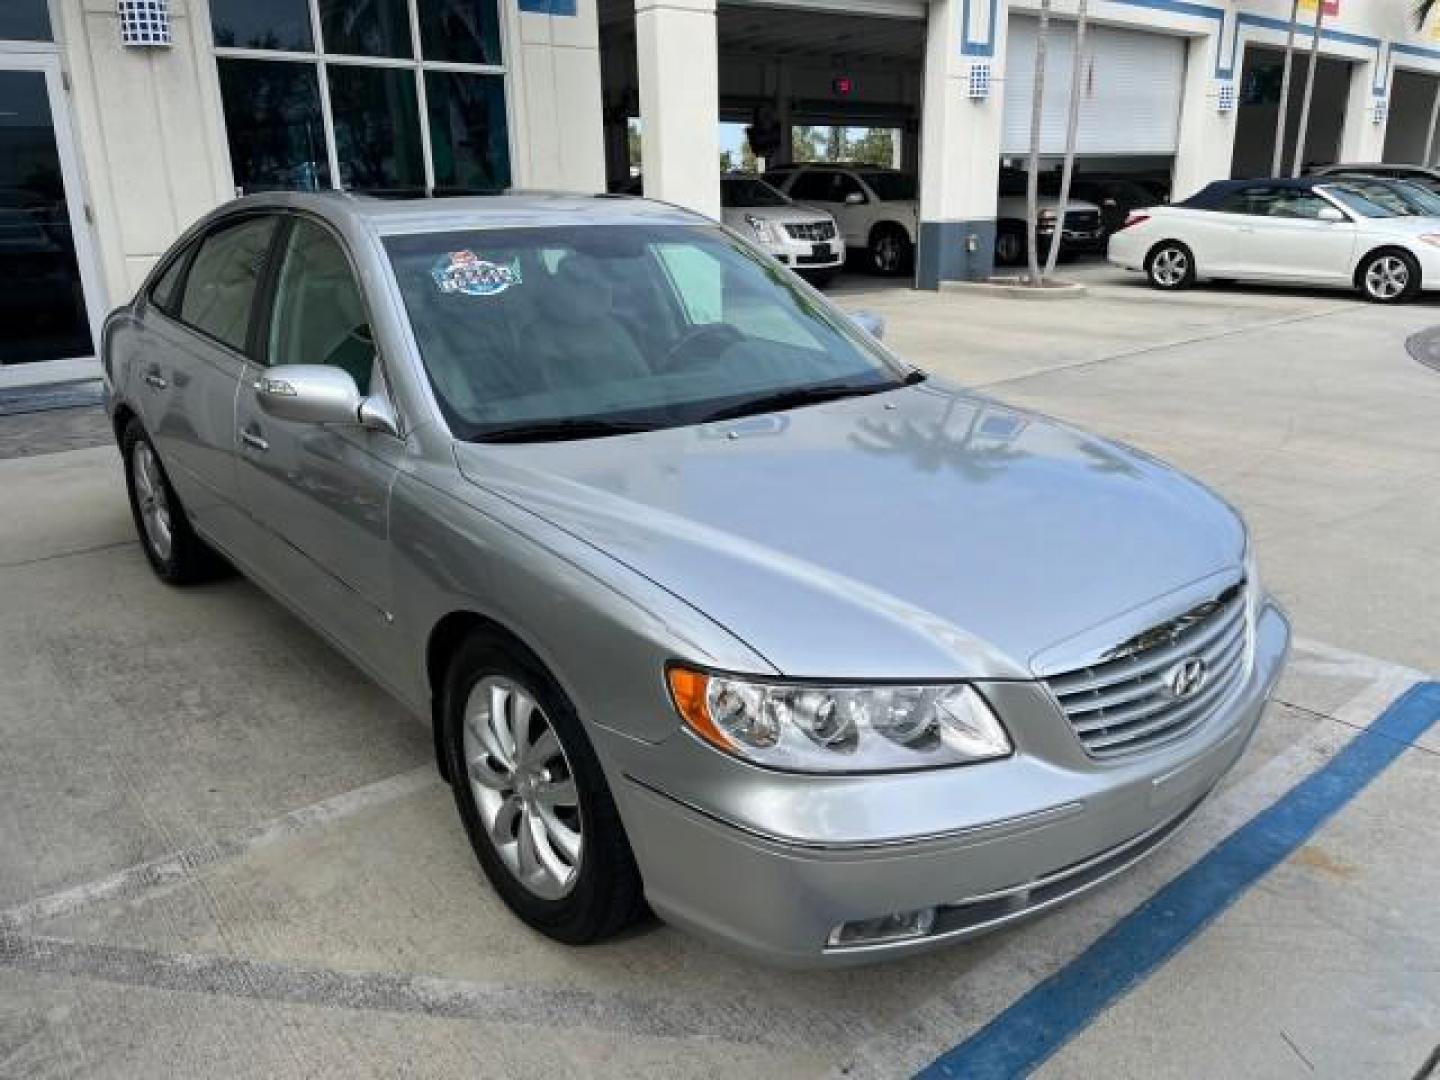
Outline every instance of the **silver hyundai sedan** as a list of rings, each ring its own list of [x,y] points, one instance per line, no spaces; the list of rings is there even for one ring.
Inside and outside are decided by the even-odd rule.
[[[880,345],[878,320],[848,317],[741,237],[677,208],[630,199],[547,196],[396,202],[333,195],[262,195],[228,204],[189,230],[104,330],[108,398],[142,546],[160,579],[179,586],[235,565],[433,725],[435,753],[485,875],[518,918],[555,939],[581,945],[614,933],[645,911],[773,963],[822,966],[904,955],[1008,924],[1092,888],[1157,848],[1189,818],[1246,747],[1288,651],[1289,623],[1261,586],[1241,519],[1201,485],[1134,451],[960,390],[901,361]]]

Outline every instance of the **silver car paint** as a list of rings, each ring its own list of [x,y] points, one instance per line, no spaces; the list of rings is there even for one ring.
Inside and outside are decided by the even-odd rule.
[[[835,918],[862,918],[989,891],[1081,860],[1155,826],[1213,786],[1247,741],[1287,651],[1289,628],[1273,604],[1263,603],[1254,663],[1241,692],[1191,733],[1161,749],[1103,763],[1088,758],[1037,677],[1176,614],[1241,569],[1245,531],[1232,510],[1192,481],[1133,451],[940,384],[727,423],[570,444],[470,445],[451,438],[431,391],[379,238],[385,234],[536,225],[698,220],[682,210],[641,201],[545,196],[392,203],[329,195],[270,195],[230,204],[195,227],[241,212],[303,213],[333,229],[351,251],[384,369],[375,384],[398,416],[398,436],[351,425],[289,430],[255,406],[251,364],[227,387],[202,339],[138,299],[107,321],[104,351],[111,407],[180,433],[160,453],[198,530],[418,714],[431,714],[437,666],[457,630],[483,620],[505,628],[546,663],[586,721],[639,861],[651,904],[665,917],[779,962],[839,964],[868,956],[824,951]],[[707,747],[683,731],[664,688],[663,664],[677,658],[719,669],[767,674],[978,679],[1017,744],[1012,758],[982,765],[894,776],[803,777],[754,768]],[[142,380],[154,365],[173,376],[162,392]],[[239,438],[247,427],[270,445],[258,455]]]

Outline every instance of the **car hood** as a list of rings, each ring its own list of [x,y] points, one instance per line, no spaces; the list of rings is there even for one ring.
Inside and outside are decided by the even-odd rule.
[[[722,207],[722,219],[725,224],[735,227],[745,225],[747,216],[757,218],[774,223],[825,223],[833,221],[831,214],[800,204],[793,204],[785,206],[748,207]]]
[[[899,678],[1030,677],[1040,653],[1207,576],[1242,564],[1244,528],[1231,509],[1195,482],[1144,455],[1030,413],[1018,411],[930,380],[912,388],[727,422],[594,440],[515,445],[455,444],[464,476],[572,533],[700,610],[763,655],[783,674],[812,677]]]

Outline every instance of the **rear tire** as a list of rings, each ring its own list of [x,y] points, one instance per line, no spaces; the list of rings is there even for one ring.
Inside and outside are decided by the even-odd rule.
[[[1011,267],[1020,265],[1025,261],[1027,240],[1025,230],[1003,225],[997,231],[995,246],[995,260],[998,265]]]
[[[567,945],[586,945],[616,934],[645,913],[642,882],[603,771],[574,708],[557,683],[530,653],[498,634],[479,631],[462,643],[448,669],[442,701],[444,744],[453,790],[461,820],[486,877],[510,910],[533,929]]]
[[[881,223],[871,231],[868,248],[871,268],[875,273],[886,276],[896,276],[909,272],[913,264],[913,246],[903,228],[893,223]]]
[[[1372,253],[1362,262],[1356,274],[1356,281],[1362,296],[1374,304],[1398,304],[1410,301],[1419,293],[1421,286],[1421,270],[1417,261],[1407,252],[1397,249],[1389,249]]]
[[[130,506],[142,548],[155,573],[166,583],[176,586],[192,585],[223,575],[229,567],[194,531],[153,445],[138,418],[131,418],[122,434],[121,443]]]
[[[1149,253],[1145,262],[1145,273],[1152,287],[1165,291],[1177,291],[1191,287],[1196,281],[1197,275],[1194,257],[1189,248],[1181,242],[1172,240],[1159,243]]]

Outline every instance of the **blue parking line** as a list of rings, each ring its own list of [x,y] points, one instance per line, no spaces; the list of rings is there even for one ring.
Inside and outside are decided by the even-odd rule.
[[[971,1080],[1024,1076],[1048,1059],[1104,1011],[1176,953],[1261,878],[1307,841],[1322,825],[1386,769],[1416,739],[1440,721],[1440,682],[1425,682],[1409,688],[1329,762],[1216,845],[1196,863],[1131,912],[1070,963],[1026,993],[976,1033],[941,1056],[917,1075],[924,1080],[960,1077]]]

